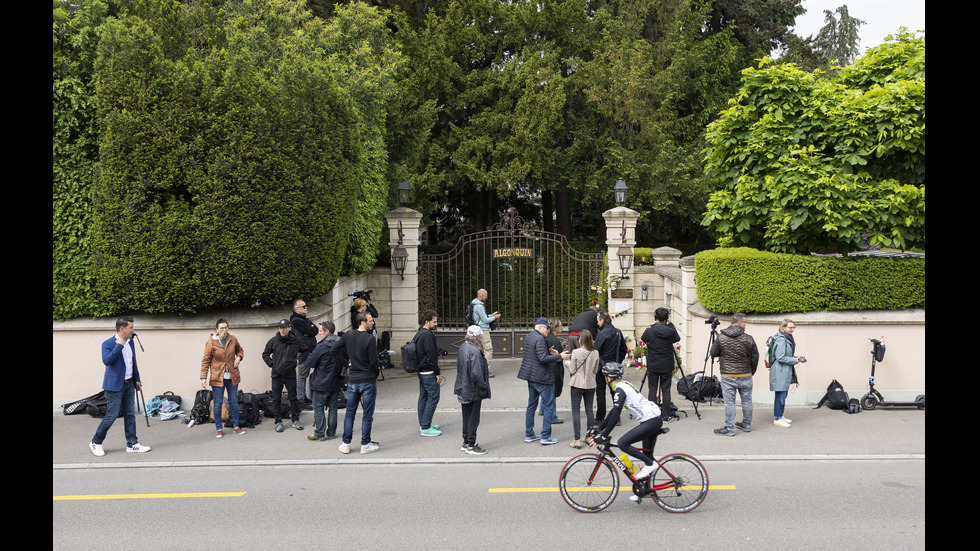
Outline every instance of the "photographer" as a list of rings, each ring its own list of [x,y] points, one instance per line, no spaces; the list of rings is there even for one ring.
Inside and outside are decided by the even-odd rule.
[[[649,400],[657,403],[665,413],[664,418],[665,423],[674,419],[668,414],[671,410],[671,385],[675,362],[675,343],[680,342],[680,337],[676,329],[669,319],[669,309],[660,306],[654,313],[655,323],[645,330],[641,337],[641,341],[647,346],[647,375],[649,379]],[[659,389],[660,401],[655,400]]]
[[[358,291],[347,296],[355,296],[351,309],[351,330],[358,330],[358,325],[355,319],[358,312],[366,312],[371,315],[375,321],[379,316],[378,312],[371,302],[371,290],[365,291]],[[373,327],[371,332],[374,333]]]

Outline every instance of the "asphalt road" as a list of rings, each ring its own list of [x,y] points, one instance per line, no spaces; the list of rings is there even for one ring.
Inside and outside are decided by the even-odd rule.
[[[635,506],[624,492],[605,512],[590,515],[572,511],[556,491],[561,464],[580,451],[568,447],[572,432],[566,394],[559,399],[559,416],[567,422],[554,428],[559,443],[550,447],[522,442],[526,384],[516,379],[517,362],[495,362],[492,399],[485,403],[478,440],[490,453],[473,457],[459,451],[459,407],[452,393],[453,369],[445,369],[446,382],[436,419],[446,433],[436,438],[419,437],[415,409],[417,382],[413,376],[392,373],[381,383],[373,439],[382,443],[380,452],[358,455],[359,419],[350,456],[337,452],[337,441],[309,442],[313,414],[302,413],[307,430],[275,433],[269,419],[243,436],[228,434],[218,441],[211,425],[188,428],[179,421],[137,420],[140,441],[154,448],[147,454],[125,454],[121,421],[108,432],[105,457],[95,458],[86,447],[99,420],[86,416],[53,415],[53,549],[163,547],[177,549],[353,548],[358,549],[562,549],[624,547],[639,549],[825,549],[854,543],[866,548],[921,549],[925,547],[925,410],[880,409],[855,415],[807,407],[791,408],[792,429],[774,428],[769,407],[756,407],[753,431],[728,438],[712,434],[722,423],[722,405],[684,406],[688,413],[658,443],[658,455],[679,450],[699,457],[709,473],[711,489],[704,503],[690,514],[676,515],[662,511],[649,499]]]

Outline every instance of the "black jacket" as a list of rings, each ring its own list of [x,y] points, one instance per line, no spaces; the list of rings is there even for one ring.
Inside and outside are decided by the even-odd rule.
[[[599,352],[601,367],[602,363],[613,361],[621,363],[628,353],[628,347],[621,332],[611,324],[607,323],[600,327],[598,335],[595,339],[594,344],[594,348]]]
[[[345,372],[340,366],[332,352],[335,345],[340,342],[340,337],[330,334],[323,338],[314,348],[307,359],[307,363],[310,365],[311,371],[309,382],[311,390],[329,393],[341,387],[345,380]]]
[[[657,322],[645,330],[641,337],[641,341],[647,346],[647,369],[653,373],[673,373],[675,358],[673,343],[680,341],[680,337],[675,327],[664,322]]]
[[[579,333],[583,330],[588,330],[595,341],[599,330],[597,319],[598,312],[594,309],[590,308],[585,311],[577,315],[568,329],[569,333]]]
[[[295,339],[291,333],[284,337],[278,333],[268,341],[262,354],[262,358],[268,366],[272,368],[273,376],[278,376],[286,378],[295,378],[296,374],[298,347]]]
[[[316,344],[316,337],[319,331],[316,325],[308,319],[306,315],[295,312],[290,316],[291,329],[291,333],[296,340],[298,347],[298,359],[300,363],[304,363]]]

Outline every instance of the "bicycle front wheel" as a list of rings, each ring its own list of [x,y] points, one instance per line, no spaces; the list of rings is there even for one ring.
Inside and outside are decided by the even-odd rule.
[[[591,513],[598,512],[608,507],[615,499],[619,490],[619,478],[614,465],[599,454],[582,454],[571,459],[564,466],[561,472],[559,482],[560,493],[567,504],[577,511]]]
[[[708,491],[708,476],[702,464],[694,458],[685,454],[672,454],[662,458],[659,462],[660,468],[650,477],[650,482],[654,501],[664,510],[674,513],[685,513],[691,511],[701,504]]]

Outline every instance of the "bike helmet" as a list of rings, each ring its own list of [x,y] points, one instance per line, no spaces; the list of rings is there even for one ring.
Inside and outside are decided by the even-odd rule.
[[[611,377],[615,379],[619,379],[622,377],[624,369],[620,362],[605,362],[602,367],[602,373],[604,376]]]

